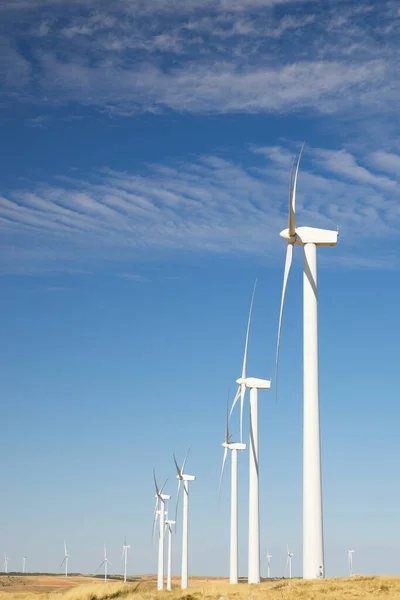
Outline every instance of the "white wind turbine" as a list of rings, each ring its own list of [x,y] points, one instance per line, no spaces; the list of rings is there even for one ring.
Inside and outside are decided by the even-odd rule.
[[[248,345],[252,311],[255,291],[257,281],[254,286],[250,307],[247,328],[242,372],[242,376],[237,381],[239,387],[231,408],[231,415],[235,405],[240,397],[240,424],[241,442],[242,440],[242,423],[244,399],[246,387],[250,389],[250,430],[249,453],[249,517],[248,550],[248,583],[252,584],[256,584],[260,582],[260,529],[259,506],[259,468],[258,455],[259,451],[258,434],[258,389],[269,389],[271,384],[270,380],[265,380],[246,376]]]
[[[159,528],[158,562],[158,577],[157,590],[163,590],[164,586],[164,547],[165,525],[165,501],[169,500],[170,496],[162,493],[167,481],[165,481],[161,488],[159,488],[156,479],[154,469],[153,471],[153,475],[156,492],[155,496],[156,498],[155,508],[153,520],[153,536],[158,515],[160,517]]]
[[[70,556],[69,556],[66,545],[65,540],[64,543],[64,557],[62,563],[60,564],[60,568],[62,567],[65,562],[65,577],[69,576],[68,575],[68,561]]]
[[[286,567],[289,568],[289,578],[292,578],[292,558],[294,555],[294,553],[289,550],[289,546],[287,546],[287,556]]]
[[[98,568],[97,571],[98,572],[104,564],[104,580],[106,583],[107,579],[107,575],[108,565],[112,563],[108,560],[107,555],[106,544],[104,544],[104,558],[102,562]]]
[[[189,502],[189,481],[194,481],[196,476],[184,474],[184,470],[189,452],[191,451],[189,447],[181,468],[179,468],[175,455],[173,455],[175,465],[177,470],[178,486],[176,509],[176,513],[177,513],[179,501],[181,485],[183,480],[184,495],[183,502],[183,515],[182,538],[182,560],[181,583],[181,588],[185,590],[188,586],[188,524]]]
[[[228,452],[231,451],[231,503],[230,526],[230,584],[238,584],[238,457],[237,455],[238,451],[246,449],[246,445],[242,443],[234,443],[230,441],[228,405],[227,404],[225,440],[222,445],[224,449],[223,459],[220,480],[220,490],[221,488],[223,474]]]
[[[267,562],[267,577],[269,578],[271,577],[270,573],[271,561],[272,555],[270,555],[268,549],[267,551],[267,556],[266,554]]]
[[[26,569],[26,558],[28,557],[24,556],[22,558],[22,573],[25,573]]]
[[[123,548],[122,551],[122,555],[121,560],[124,560],[124,581],[126,584],[127,570],[127,564],[128,550],[132,547],[129,545],[127,545],[125,537]]]
[[[4,572],[7,573],[8,573],[8,562],[9,560],[6,553],[4,553]]]
[[[290,179],[288,228],[279,234],[287,243],[287,248],[279,320],[276,359],[276,385],[277,385],[279,350],[282,319],[287,283],[292,261],[294,244],[304,246],[303,293],[303,342],[304,382],[303,443],[303,579],[312,579],[324,576],[324,556],[322,502],[321,467],[320,434],[318,369],[318,328],[317,305],[317,246],[333,246],[337,244],[338,231],[296,226],[295,199],[299,166],[304,144],[302,145],[295,171],[293,163]]]
[[[168,530],[168,548],[167,571],[167,590],[170,591],[172,590],[172,526],[176,524],[176,521],[168,519],[166,519],[165,523]]]
[[[348,560],[349,574],[351,577],[353,574],[353,555],[355,551],[354,549],[348,549],[347,552],[348,556]]]

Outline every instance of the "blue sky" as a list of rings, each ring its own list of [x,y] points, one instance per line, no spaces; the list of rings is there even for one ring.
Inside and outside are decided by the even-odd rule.
[[[122,571],[121,548],[125,535],[131,546],[130,573],[156,572],[156,547],[152,546],[153,466],[175,499],[176,487],[172,451],[182,460],[189,444],[193,445],[187,468],[197,476],[191,495],[191,573],[216,575],[228,573],[228,477],[219,509],[217,500],[226,395],[240,374],[248,307],[255,277],[258,281],[249,351],[249,375],[272,378],[285,246],[278,233],[286,226],[288,178],[292,157],[307,140],[298,187],[298,224],[340,229],[339,246],[319,251],[320,378],[326,561],[327,575],[345,575],[347,568],[346,548],[353,545],[355,572],[398,574],[398,432],[399,408],[397,403],[399,256],[399,46],[400,12],[397,2],[226,0],[115,0],[3,0],[0,7],[1,150],[2,182],[0,193],[1,263],[0,299],[3,424],[0,440],[3,492],[0,496],[0,552],[8,552],[10,570],[18,569],[25,553],[28,570],[57,571],[66,538],[72,571],[93,572],[102,560],[102,544],[106,540],[113,571]],[[276,406],[274,389],[260,394],[260,462],[262,555],[271,550],[273,575],[284,574],[286,543],[294,550],[293,574],[301,573],[302,423],[302,250],[297,249],[289,286],[282,334],[279,402]],[[246,575],[247,454],[240,457],[240,573]],[[179,572],[179,528],[173,570]]]

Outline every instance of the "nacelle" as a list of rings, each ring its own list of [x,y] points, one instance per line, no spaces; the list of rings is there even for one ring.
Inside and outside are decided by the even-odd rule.
[[[266,380],[250,377],[245,380],[246,386],[247,388],[268,389],[270,388],[271,384],[270,380]]]

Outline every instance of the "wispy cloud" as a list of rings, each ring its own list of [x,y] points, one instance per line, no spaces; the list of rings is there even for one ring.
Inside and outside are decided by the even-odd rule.
[[[384,109],[392,111],[399,92],[398,39],[396,31],[386,33],[383,45],[378,30],[394,23],[391,4],[383,1],[378,10],[375,3],[368,0],[362,8],[347,0],[333,4],[296,0],[191,0],[185,3],[178,0],[118,0],[111,4],[105,1],[7,0],[1,4],[3,31],[0,43],[3,47],[0,70],[5,80],[3,101],[59,105],[71,101],[121,113],[170,109],[194,112],[271,112],[313,110],[322,113],[365,110],[370,114]]]
[[[22,190],[0,199],[0,226],[5,246],[1,253],[6,259],[18,263],[18,252],[25,261],[32,250],[32,261],[67,257],[77,262],[106,256],[110,260],[130,260],[146,254],[147,258],[178,252],[199,252],[233,254],[251,254],[272,261],[280,247],[279,232],[286,224],[288,174],[291,153],[287,147],[262,147],[249,150],[257,159],[257,167],[247,167],[240,163],[217,156],[203,156],[192,162],[150,165],[143,174],[125,173],[107,169],[96,171],[86,180],[63,178],[51,185],[37,185],[31,190]],[[348,150],[330,151],[308,148],[299,179],[298,208],[298,223],[341,229],[340,255],[357,247],[357,260],[379,262],[388,250],[387,242],[397,243],[400,237],[399,185],[397,181],[368,169],[369,157],[352,156]],[[381,255],[373,254],[362,242],[367,239],[382,240]],[[119,276],[136,281],[145,281],[140,274],[123,270]],[[8,235],[13,239],[12,255],[7,247]]]

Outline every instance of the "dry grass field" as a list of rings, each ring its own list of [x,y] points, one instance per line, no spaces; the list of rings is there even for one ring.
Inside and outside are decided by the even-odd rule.
[[[116,581],[100,582],[90,577],[71,577],[67,579],[60,577],[15,577],[0,577],[0,600],[106,600],[110,599],[133,600],[153,600],[160,598],[175,600],[346,600],[369,598],[384,598],[388,600],[400,599],[400,577],[373,577],[355,576],[351,578],[336,578],[312,581],[293,580],[277,580],[265,581],[257,586],[250,586],[244,583],[231,587],[226,580],[210,578],[193,578],[189,589],[184,592],[179,589],[179,580],[175,580],[175,589],[171,592],[156,592],[154,578],[142,578],[140,582],[124,584]]]

